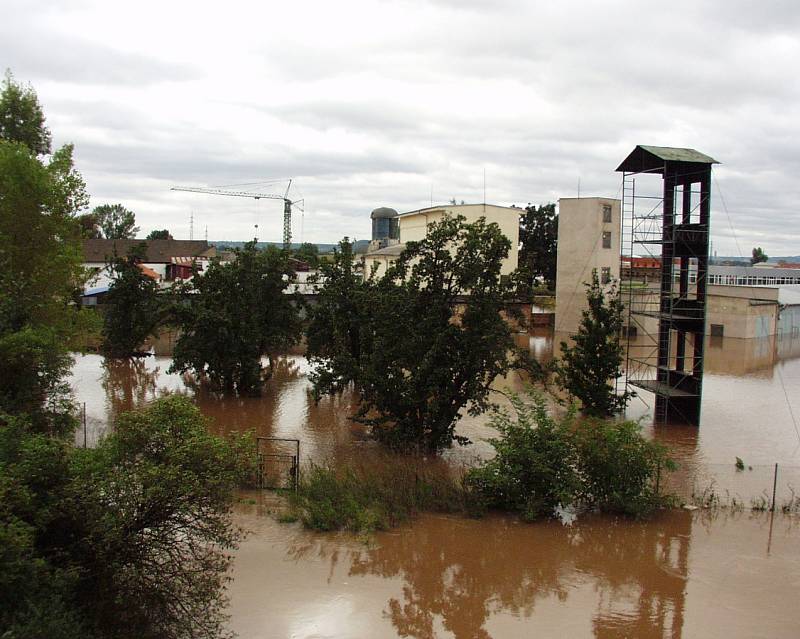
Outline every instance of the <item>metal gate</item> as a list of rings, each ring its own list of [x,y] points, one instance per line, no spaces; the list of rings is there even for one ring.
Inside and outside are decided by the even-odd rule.
[[[265,437],[257,437],[257,453],[258,475],[257,482],[258,488],[267,489],[286,489],[297,490],[299,483],[300,440],[296,439]]]

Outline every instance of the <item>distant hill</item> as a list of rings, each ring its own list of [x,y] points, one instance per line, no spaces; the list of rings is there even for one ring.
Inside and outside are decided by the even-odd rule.
[[[717,264],[725,262],[739,262],[750,266],[750,261],[749,257],[733,256],[722,256],[718,255],[711,259],[712,263]],[[789,263],[800,263],[800,255],[796,255],[794,256],[776,256],[774,257],[770,256],[767,262],[768,264],[777,266],[782,261]]]
[[[242,241],[213,241],[209,240],[209,243],[213,245],[218,249],[228,249],[241,248],[247,243]],[[316,243],[316,245],[320,254],[329,253],[339,244]],[[359,253],[365,251],[369,243],[369,240],[359,240],[355,242],[355,252]],[[271,246],[283,247],[282,242],[258,242],[257,247],[262,249]],[[292,243],[290,247],[294,250],[298,249],[301,245],[300,243]]]

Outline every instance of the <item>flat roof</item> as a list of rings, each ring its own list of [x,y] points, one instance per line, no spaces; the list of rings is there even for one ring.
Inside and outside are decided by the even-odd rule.
[[[525,211],[525,209],[521,207],[507,206],[485,203],[479,203],[475,204],[459,204],[455,205],[449,204],[438,205],[405,212],[399,214],[400,217],[427,212],[451,210],[456,210],[461,208],[480,207],[489,207],[503,209],[516,212],[518,214]]]

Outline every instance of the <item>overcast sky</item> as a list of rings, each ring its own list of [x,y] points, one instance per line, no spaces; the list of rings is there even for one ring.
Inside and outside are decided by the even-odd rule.
[[[504,205],[548,202],[576,195],[580,179],[581,195],[619,196],[620,175],[613,171],[636,144],[693,147],[719,160],[712,197],[713,242],[719,254],[746,255],[758,244],[770,255],[800,254],[800,179],[800,81],[800,2],[786,1],[605,2],[470,0],[359,2],[153,2],[0,0],[0,63],[37,90],[56,144],[75,143],[77,161],[95,205],[119,202],[134,210],[143,233],[166,226],[177,238],[188,238],[190,212],[195,216],[195,238],[238,240],[250,239],[259,223],[259,240],[281,240],[282,202],[172,193],[170,185],[216,186],[294,177],[293,198],[305,197],[305,215],[294,217],[294,240],[332,243],[344,236],[369,238],[369,211],[381,205],[404,211],[451,199],[483,202],[484,174],[487,201]],[[265,185],[265,192],[280,192],[279,185]]]

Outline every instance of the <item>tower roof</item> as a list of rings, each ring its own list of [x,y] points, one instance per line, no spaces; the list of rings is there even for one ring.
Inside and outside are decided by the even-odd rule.
[[[657,146],[637,145],[615,171],[632,173],[643,172],[662,172],[666,164],[674,162],[687,164],[718,164],[719,162],[709,156],[690,148],[663,147]]]

